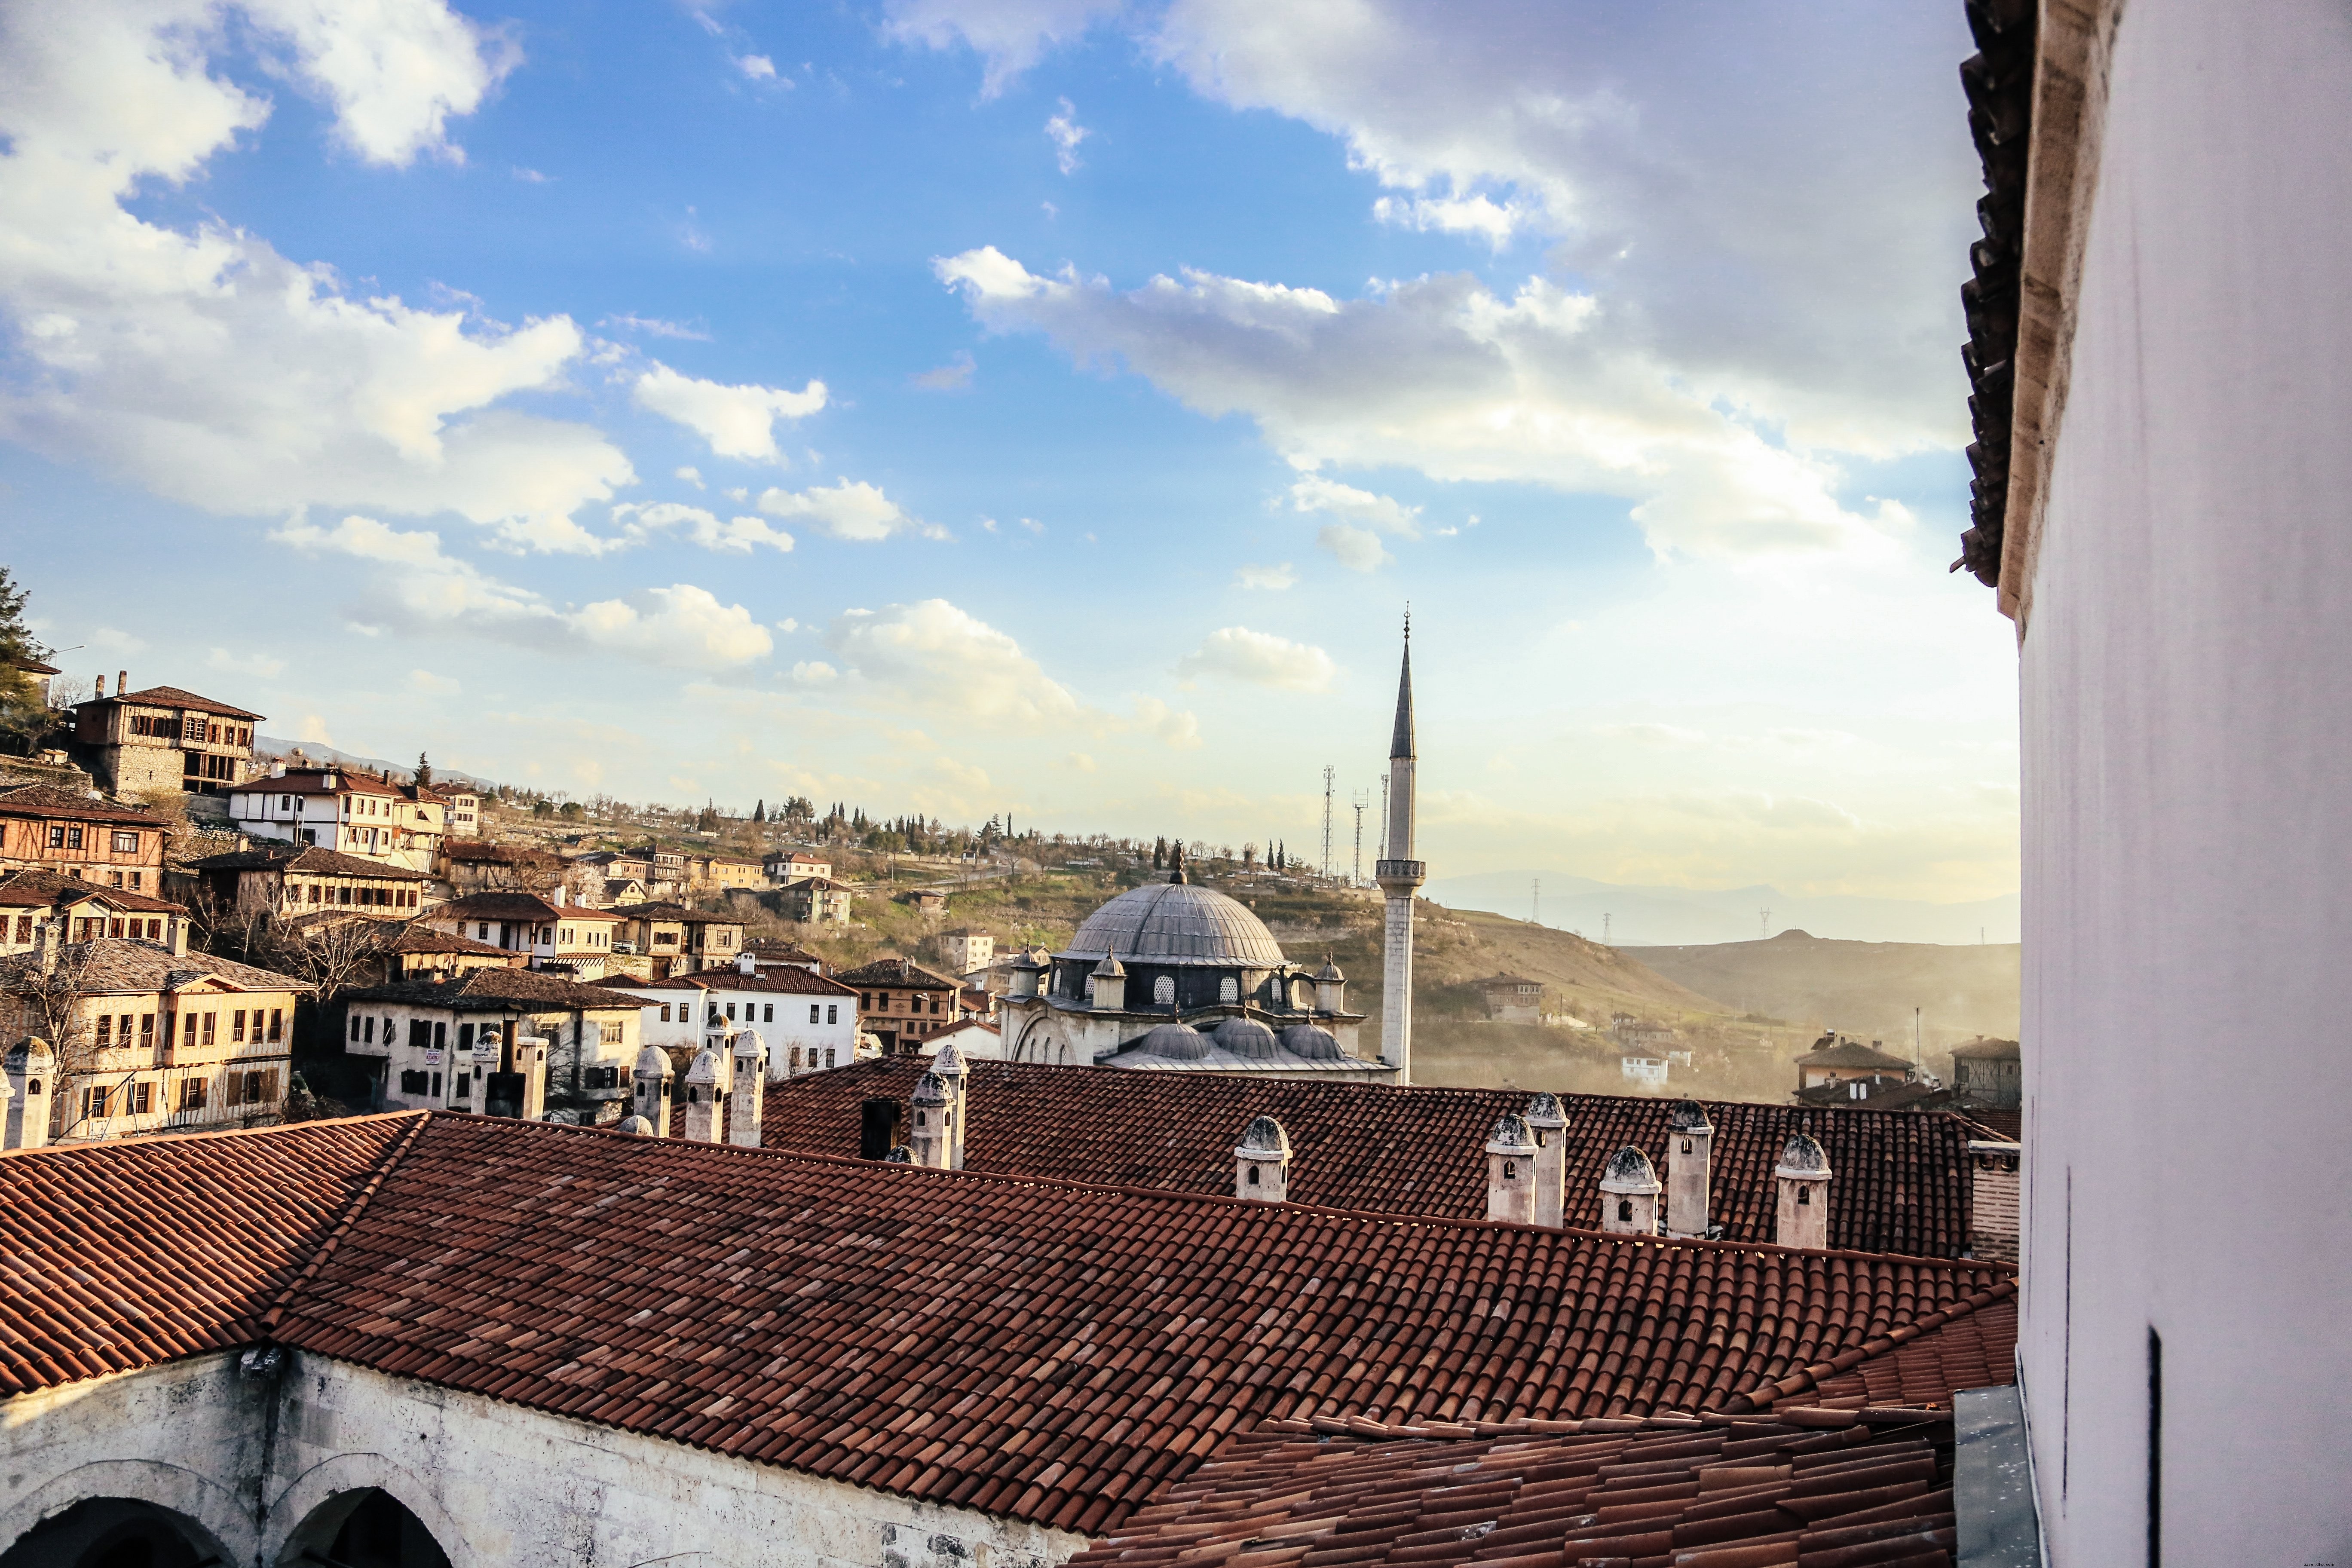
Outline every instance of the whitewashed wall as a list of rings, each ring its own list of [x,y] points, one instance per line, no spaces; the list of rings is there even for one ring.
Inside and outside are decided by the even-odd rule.
[[[2023,1366],[2042,1514],[2058,1568],[2147,1563],[2148,1329],[2163,1335],[2162,1562],[2170,1564],[2352,1563],[2352,1498],[2340,1457],[2352,1406],[2352,1346],[2341,1325],[2352,1288],[2352,1052],[2346,1040],[2344,954],[2352,949],[2352,13],[2335,0],[2215,5],[2198,0],[2131,0],[2122,10],[2073,363],[2022,666],[2027,1245]]]
[[[630,1565],[652,1562],[714,1568],[1053,1568],[1084,1545],[1080,1536],[932,1505],[432,1387],[335,1361],[288,1352],[266,1491],[270,1506],[257,1526],[250,1506],[262,1461],[269,1384],[240,1373],[236,1354],[208,1356],[0,1403],[0,1552],[39,1521],[89,1497],[133,1497],[179,1510],[209,1530],[232,1563],[281,1563],[308,1544],[301,1524],[335,1495],[372,1486],[391,1493],[427,1526],[457,1568]]]

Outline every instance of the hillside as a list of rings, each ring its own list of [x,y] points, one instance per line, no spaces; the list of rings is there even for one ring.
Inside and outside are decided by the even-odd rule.
[[[1630,947],[1620,951],[1663,976],[1748,1011],[1867,1039],[1877,1038],[1908,1055],[1915,1006],[1919,1010],[1929,1069],[1947,1075],[1948,1067],[1938,1064],[1954,1043],[1978,1034],[2014,1039],[2019,1034],[2021,950],[2016,944],[1943,945],[1822,940],[1794,930],[1766,941],[1675,947]]]
[[[1995,942],[2016,942],[2021,926],[2018,894],[1959,903],[1839,895],[1798,895],[1764,884],[1726,889],[1606,883],[1550,868],[1462,875],[1433,880],[1423,891],[1450,907],[1528,914],[1539,887],[1539,917],[1544,923],[1599,937],[1605,931],[1619,945],[1730,943],[1792,928],[1859,941],[1973,944],[1983,935]],[[1769,916],[1769,930],[1759,930],[1759,919]]]

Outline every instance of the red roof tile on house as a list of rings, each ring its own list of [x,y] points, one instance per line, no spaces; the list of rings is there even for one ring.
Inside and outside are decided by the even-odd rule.
[[[259,721],[265,716],[171,686],[154,686],[126,694],[119,693],[112,698],[100,697],[79,703],[76,707],[111,702],[205,712],[224,717]]]
[[[415,1116],[379,1116],[270,1129],[0,1153],[0,1392],[13,1394],[259,1340],[259,1320],[312,1256],[402,1137],[417,1130]]]
[[[662,980],[608,977],[603,984],[641,990],[686,989],[819,995],[840,998],[858,995],[853,988],[792,965],[776,965],[750,975],[730,967],[672,974]]]
[[[1288,1188],[1295,1200],[1341,1208],[1474,1219],[1486,1213],[1486,1139],[1498,1115],[1526,1110],[1527,1091],[1282,1081],[981,1060],[971,1065],[965,1151],[968,1168],[1051,1180],[1093,1181],[1205,1193],[1231,1193],[1233,1144],[1252,1117],[1271,1114],[1283,1123],[1295,1151]],[[1773,1171],[1790,1134],[1807,1129],[1822,1142],[1832,1164],[1829,1240],[1837,1248],[1954,1258],[1967,1247],[1969,1179],[1965,1143],[1979,1134],[1961,1119],[1945,1114],[1713,1102],[1713,1215],[1728,1240],[1770,1241],[1778,1197]],[[861,1106],[870,1097],[906,1102],[927,1058],[887,1058],[772,1085],[763,1110],[767,1145],[852,1155],[858,1151]],[[1591,1222],[1602,1163],[1628,1142],[1640,1146],[1664,1172],[1671,1100],[1634,1097],[1561,1096],[1568,1116],[1568,1214]]]

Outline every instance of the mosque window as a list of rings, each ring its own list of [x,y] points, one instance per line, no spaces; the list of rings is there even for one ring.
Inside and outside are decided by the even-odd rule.
[[[1155,1004],[1165,1005],[1173,1005],[1175,998],[1175,987],[1172,976],[1162,974],[1153,981],[1152,997]]]
[[[1238,1000],[1238,986],[1237,980],[1230,975],[1220,980],[1219,999],[1221,1003],[1232,1003]]]

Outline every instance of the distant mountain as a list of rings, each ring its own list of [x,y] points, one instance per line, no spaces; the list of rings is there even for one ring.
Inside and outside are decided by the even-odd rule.
[[[2019,1037],[2021,947],[2013,943],[1979,946],[1820,940],[1793,930],[1768,941],[1698,945],[1621,947],[1620,952],[1675,983],[1748,1011],[1867,1039],[1883,1038],[1902,1054],[1910,1055],[1915,1007],[1930,1054],[1970,1035]]]
[[[308,761],[356,768],[381,773],[394,773],[404,778],[414,772],[415,762],[404,763],[343,752],[323,742],[290,740],[257,734],[254,746],[257,755],[274,761],[285,759],[299,750]],[[459,770],[435,765],[434,771],[436,781],[469,784],[481,790],[495,787],[494,782]]]
[[[1440,879],[1427,884],[1426,896],[1451,908],[1486,910],[1523,920],[1529,919],[1531,883],[1540,884],[1539,922],[1600,941],[1605,935],[1612,945],[1667,945],[1748,942],[1794,927],[1831,940],[1962,944],[2017,942],[2021,930],[2019,896],[1948,904],[1922,900],[1788,894],[1768,885],[1723,889],[1610,884],[1556,871],[1524,870]],[[1770,910],[1769,931],[1759,931],[1759,910]]]

